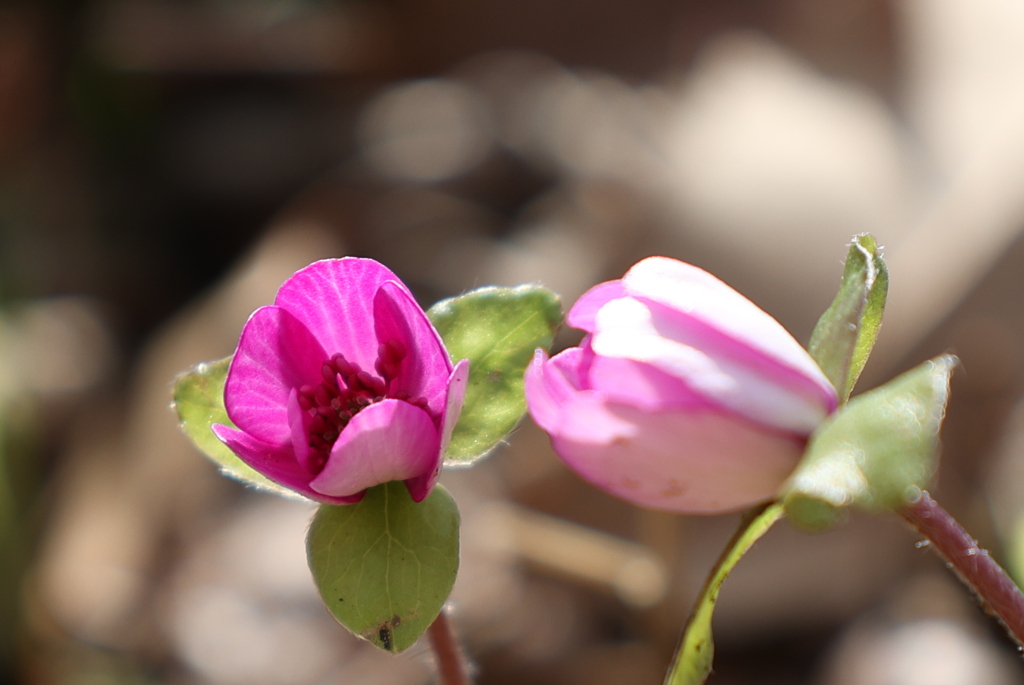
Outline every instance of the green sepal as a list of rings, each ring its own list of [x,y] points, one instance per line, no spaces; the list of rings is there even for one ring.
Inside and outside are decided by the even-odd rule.
[[[707,579],[684,631],[680,646],[665,681],[665,685],[703,685],[711,672],[714,653],[712,630],[712,616],[722,584],[738,562],[765,533],[783,516],[783,505],[777,501],[748,512]]]
[[[459,512],[451,495],[439,484],[422,503],[414,503],[403,483],[391,482],[369,489],[360,503],[343,506],[322,505],[314,516],[307,538],[307,555],[309,566],[324,603],[339,622],[354,634],[366,639],[385,651],[399,653],[410,647],[428,628],[440,612],[453,587],[459,564]]]
[[[781,492],[788,517],[802,527],[814,529],[826,527],[841,518],[844,508],[855,506],[871,511],[895,509],[914,499],[919,491],[927,486],[937,466],[939,432],[948,396],[950,375],[958,360],[950,355],[944,355],[923,364],[880,387],[856,397],[830,417],[813,435],[803,459]]]
[[[470,359],[470,375],[463,408],[444,457],[446,465],[468,465],[485,456],[511,432],[526,411],[522,377],[537,347],[550,348],[555,333],[562,320],[561,304],[557,295],[537,284],[514,287],[486,287],[436,303],[428,312],[428,316],[440,334],[453,361]]]
[[[197,365],[194,369],[179,376],[175,381],[173,406],[178,415],[181,429],[197,449],[217,465],[224,474],[254,487],[297,499],[304,499],[298,494],[271,481],[244,462],[214,435],[211,429],[214,424],[221,424],[235,428],[227,415],[224,403],[224,387],[231,356],[223,359]]]
[[[885,305],[888,285],[888,272],[874,237],[866,233],[855,236],[849,250],[840,287],[834,300],[819,320],[810,339],[809,352],[835,387],[841,404],[847,401],[862,371],[877,337]]]

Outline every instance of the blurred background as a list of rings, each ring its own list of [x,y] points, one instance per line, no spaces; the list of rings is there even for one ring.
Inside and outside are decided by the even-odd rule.
[[[542,281],[570,302],[592,283],[621,275],[639,257],[663,253],[710,269],[777,317],[803,342],[835,291],[850,236],[871,230],[885,247],[892,276],[886,322],[860,388],[870,387],[944,350],[959,354],[936,495],[1020,579],[1024,571],[1024,239],[1024,6],[1016,0],[172,0],[28,0],[0,4],[0,682],[63,685],[296,685],[427,684],[435,671],[426,645],[393,658],[347,635],[322,609],[305,566],[303,540],[311,506],[253,492],[225,479],[179,435],[168,403],[175,374],[232,351],[243,321],[295,270],[315,259],[349,254],[374,257],[395,269],[425,304],[479,285]],[[482,684],[660,684],[693,598],[738,517],[685,518],[631,508],[582,483],[556,461],[543,434],[526,420],[505,446],[475,468],[442,476],[463,512],[463,557],[451,607]],[[716,615],[716,685],[1000,685],[1024,681],[1017,652],[907,527],[894,517],[854,515],[840,528],[813,536],[779,525],[744,559],[726,586]]]

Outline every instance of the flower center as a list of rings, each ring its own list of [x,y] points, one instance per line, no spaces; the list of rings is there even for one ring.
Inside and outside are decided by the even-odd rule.
[[[387,398],[403,400],[426,409],[426,400],[421,397],[411,398],[403,392],[395,392],[391,386],[400,374],[401,363],[407,356],[406,346],[396,338],[379,345],[375,364],[376,376],[370,374],[338,353],[323,363],[321,371],[323,379],[318,385],[305,385],[298,390],[297,399],[300,407],[308,416],[307,426],[308,444],[310,448],[308,467],[314,475],[319,474],[325,465],[331,449],[341,432],[357,413],[366,407]]]

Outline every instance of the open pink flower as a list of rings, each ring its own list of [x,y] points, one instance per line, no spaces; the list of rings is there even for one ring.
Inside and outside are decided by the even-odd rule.
[[[691,513],[709,513],[738,509],[771,497],[799,461],[809,435],[837,405],[836,392],[810,356],[780,324],[726,284],[697,267],[664,257],[651,257],[638,263],[620,280],[599,284],[583,295],[569,311],[568,324],[590,334],[577,346],[550,359],[539,349],[525,375],[528,408],[536,423],[549,433],[556,451],[571,468],[602,489],[641,506]]]
[[[238,429],[214,424],[213,431],[240,458],[266,477],[307,497],[334,505],[358,502],[367,488],[389,481],[403,480],[415,502],[425,499],[439,476],[443,454],[461,409],[468,377],[468,360],[453,367],[441,339],[404,284],[389,269],[370,259],[348,258],[316,262],[296,273],[281,286],[273,305],[256,310],[245,325],[225,383],[226,412]]]

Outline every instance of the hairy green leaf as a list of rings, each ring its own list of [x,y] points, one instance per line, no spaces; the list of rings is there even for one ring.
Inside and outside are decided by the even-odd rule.
[[[825,527],[839,518],[843,508],[854,505],[873,511],[898,508],[914,497],[919,489],[926,487],[936,469],[939,433],[948,395],[950,374],[957,362],[953,356],[944,355],[923,364],[880,387],[856,397],[827,420],[812,437],[804,458],[782,491],[788,516],[799,525],[811,528]]]
[[[526,411],[522,377],[537,347],[549,348],[563,316],[558,296],[539,285],[525,285],[513,288],[487,287],[439,302],[429,309],[428,315],[442,337],[453,361],[470,359],[470,377],[464,404],[445,457],[447,464],[467,465],[486,455],[513,429]]]
[[[454,500],[443,487],[437,485],[424,502],[414,504],[403,482],[393,482],[371,488],[360,503],[346,506],[321,505],[314,517],[307,538],[308,562],[323,601],[339,622],[355,634],[390,652],[399,653],[410,647],[426,630],[438,615],[453,586],[459,563],[459,514]]]
[[[837,390],[841,403],[847,400],[862,371],[877,337],[885,305],[888,285],[888,273],[874,237],[869,234],[862,234],[854,237],[848,254],[840,287],[835,299],[819,320],[810,338],[809,351]]]

